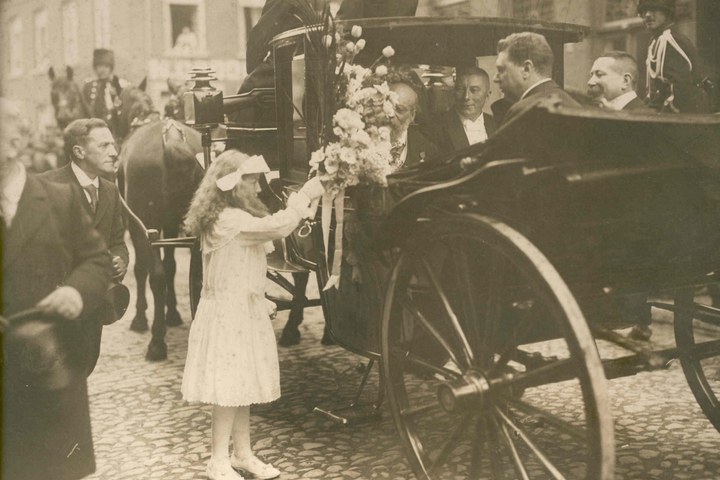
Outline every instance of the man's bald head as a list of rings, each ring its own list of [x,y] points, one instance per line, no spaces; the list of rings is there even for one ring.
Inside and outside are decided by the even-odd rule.
[[[396,115],[392,122],[392,135],[394,142],[402,136],[414,119],[417,112],[419,96],[416,90],[410,84],[403,82],[390,83],[389,89],[397,94]]]

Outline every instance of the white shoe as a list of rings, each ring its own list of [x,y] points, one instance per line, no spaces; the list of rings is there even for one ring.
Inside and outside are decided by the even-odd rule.
[[[210,460],[207,465],[206,470],[207,477],[211,480],[245,480],[243,476],[237,473],[229,463],[219,464]]]
[[[259,480],[268,480],[276,478],[280,476],[281,472],[271,465],[263,462],[254,455],[247,459],[240,459],[232,455],[230,459],[230,462],[233,468],[240,471],[249,478],[253,478]]]

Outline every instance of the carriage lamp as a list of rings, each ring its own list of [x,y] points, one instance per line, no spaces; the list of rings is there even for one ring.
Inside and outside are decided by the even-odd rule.
[[[224,123],[223,96],[222,91],[216,89],[210,82],[218,79],[214,75],[214,71],[209,68],[195,68],[190,73],[190,80],[194,82],[193,88],[184,94],[185,122],[201,132],[201,138],[205,169],[209,167],[212,157],[211,147],[212,141],[211,132],[213,128],[220,124]]]
[[[215,72],[209,68],[195,68],[190,73],[191,77],[190,79],[194,84],[191,90],[187,91],[184,95],[184,103],[186,123],[195,127],[208,126],[214,126],[224,122],[223,99],[223,95],[222,91],[216,89],[210,82],[218,79],[214,76]]]

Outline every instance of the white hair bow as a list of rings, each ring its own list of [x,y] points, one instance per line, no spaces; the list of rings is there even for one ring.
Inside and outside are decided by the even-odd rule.
[[[251,156],[241,163],[240,167],[235,171],[228,174],[216,180],[217,187],[222,191],[228,191],[234,188],[241,180],[243,175],[269,173],[270,169],[265,161],[263,156],[255,155],[256,156]]]

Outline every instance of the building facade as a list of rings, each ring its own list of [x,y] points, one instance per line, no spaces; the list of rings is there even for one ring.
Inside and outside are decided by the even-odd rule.
[[[2,95],[20,101],[28,116],[39,129],[54,122],[50,97],[49,66],[62,75],[68,65],[74,69],[76,81],[81,82],[92,75],[92,53],[95,48],[109,48],[115,51],[115,73],[136,85],[147,77],[148,91],[160,111],[168,94],[167,78],[186,79],[192,67],[209,65],[216,70],[219,80],[216,85],[227,92],[235,93],[245,75],[245,57],[247,34],[259,17],[265,0],[4,0],[0,5],[0,15],[2,27]]]

